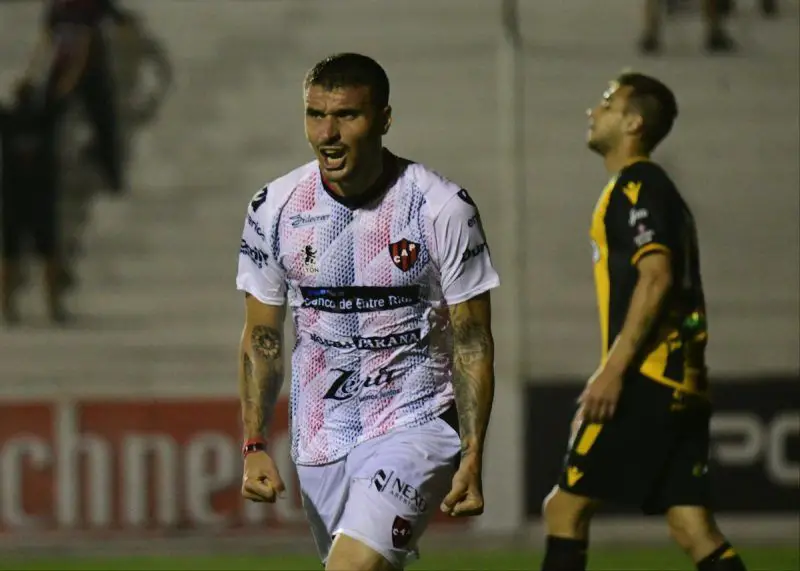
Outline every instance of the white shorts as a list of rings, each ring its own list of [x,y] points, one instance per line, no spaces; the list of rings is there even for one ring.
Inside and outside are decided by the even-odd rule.
[[[322,466],[297,466],[303,506],[321,559],[326,562],[334,537],[344,534],[365,544],[382,555],[396,568],[400,569],[418,557],[417,543],[432,516],[449,490],[460,453],[460,437],[454,428],[440,417],[422,426],[398,430],[358,445],[344,458],[334,463]]]

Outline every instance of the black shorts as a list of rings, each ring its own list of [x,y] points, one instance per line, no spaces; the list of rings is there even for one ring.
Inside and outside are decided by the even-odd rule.
[[[560,488],[573,494],[618,504],[637,506],[646,514],[664,513],[668,508],[679,505],[711,507],[708,470],[710,405],[705,399],[684,394],[635,373],[626,379],[614,417],[603,425],[583,423],[571,438],[563,470],[558,483]]]

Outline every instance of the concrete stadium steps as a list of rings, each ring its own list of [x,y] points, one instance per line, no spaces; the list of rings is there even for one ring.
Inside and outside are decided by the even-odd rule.
[[[306,68],[328,52],[351,50],[372,53],[386,65],[392,79],[395,120],[388,143],[396,152],[427,163],[468,187],[481,206],[490,237],[504,227],[509,189],[498,188],[502,166],[498,150],[497,44],[499,15],[496,3],[474,0],[439,0],[393,3],[347,0],[336,3],[280,1],[250,2],[229,0],[188,4],[163,0],[138,0],[135,5],[167,50],[175,70],[174,85],[156,121],[134,134],[131,194],[115,207],[100,206],[86,237],[87,257],[80,262],[81,286],[73,301],[83,319],[74,330],[49,331],[36,324],[14,332],[0,330],[0,388],[40,383],[44,391],[110,387],[204,387],[221,393],[232,390],[242,299],[234,289],[236,254],[247,199],[266,181],[309,159],[301,127],[300,82]],[[745,43],[741,56],[709,59],[701,53],[701,28],[693,23],[671,26],[667,36],[668,53],[659,59],[643,60],[633,52],[639,16],[627,0],[582,0],[568,11],[559,3],[520,2],[525,42],[527,161],[527,286],[520,304],[529,317],[530,371],[541,376],[589,374],[596,362],[598,340],[587,233],[589,216],[606,177],[598,160],[584,149],[584,109],[596,102],[608,78],[627,65],[664,76],[677,90],[683,114],[672,138],[659,155],[681,184],[699,220],[713,322],[712,360],[716,369],[797,368],[798,302],[797,244],[798,66],[796,2],[789,5],[782,20],[765,23],[747,14],[733,26]],[[21,47],[37,19],[35,3],[0,5],[0,80],[5,83],[26,53]],[[497,311],[499,348],[512,341],[502,324],[511,317],[508,306]],[[502,272],[508,282],[521,266],[504,258]],[[30,308],[40,294],[35,288],[25,301]],[[775,251],[787,260],[776,264]]]

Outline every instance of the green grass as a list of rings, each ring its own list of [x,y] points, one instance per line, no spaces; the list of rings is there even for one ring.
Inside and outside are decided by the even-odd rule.
[[[31,571],[37,570],[84,571],[172,571],[184,570],[215,571],[320,571],[320,564],[314,557],[304,556],[275,557],[232,556],[190,557],[168,557],[86,558],[30,558],[13,560],[6,558],[0,559],[0,570]],[[538,570],[542,553],[528,552],[477,551],[473,552],[428,553],[409,569],[423,571],[485,570],[489,571]],[[589,570],[646,571],[690,570],[694,568],[682,554],[673,548],[643,549],[639,548],[599,549],[591,551]],[[754,547],[741,550],[749,571],[765,570],[774,571],[800,571],[800,548],[782,547]]]

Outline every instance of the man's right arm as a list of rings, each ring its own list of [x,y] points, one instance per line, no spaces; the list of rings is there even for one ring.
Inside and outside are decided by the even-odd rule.
[[[275,463],[264,450],[283,382],[283,332],[286,309],[286,276],[278,257],[278,248],[274,239],[278,234],[277,222],[279,215],[266,186],[253,196],[248,207],[239,249],[239,259],[236,282],[237,289],[245,293],[245,323],[240,342],[239,367],[239,383],[244,437],[245,443],[242,494],[248,500],[260,502],[274,502],[285,488]]]
[[[269,206],[264,204],[267,200],[267,186],[253,196],[248,207],[240,244],[237,277],[237,289],[245,293],[245,322],[240,341],[239,362],[239,389],[241,401],[244,436],[245,440],[266,441],[283,381],[283,333],[286,308],[286,285],[285,276],[267,237],[272,233],[273,215]]]
[[[246,316],[240,344],[239,373],[239,385],[244,435],[244,440],[257,440],[266,442],[283,382],[283,329],[285,313],[285,305],[265,305],[247,292],[245,298]]]

